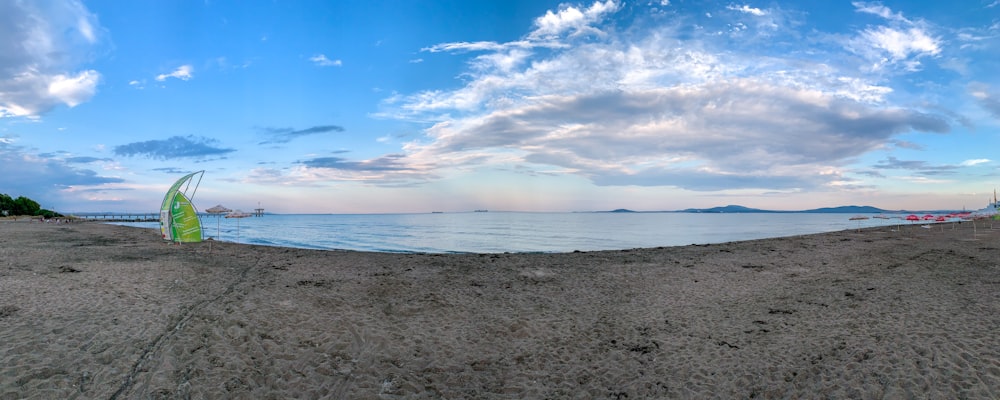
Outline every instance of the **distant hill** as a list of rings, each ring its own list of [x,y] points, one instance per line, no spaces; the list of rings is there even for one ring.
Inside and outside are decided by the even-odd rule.
[[[736,205],[729,205],[725,206],[703,209],[697,209],[691,208],[678,211],[676,212],[697,213],[768,213],[781,212],[779,211],[774,211],[757,209]]]
[[[893,212],[869,206],[849,206],[829,207],[798,211],[770,210],[755,209],[737,205],[729,205],[725,206],[702,209],[687,209],[676,212],[699,213],[840,213],[863,214],[874,214],[878,213]]]
[[[804,213],[841,213],[864,214],[884,213],[889,211],[870,206],[852,206],[831,207],[814,209],[802,211]]]

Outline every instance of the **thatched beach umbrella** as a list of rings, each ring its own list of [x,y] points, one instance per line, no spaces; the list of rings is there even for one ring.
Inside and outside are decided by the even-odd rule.
[[[861,226],[861,221],[869,219],[869,217],[861,215],[855,215],[857,216],[850,217],[849,220],[856,221],[858,221],[858,232],[860,232]]]
[[[225,218],[237,218],[237,243],[239,243],[239,236],[240,228],[239,219],[251,216],[251,214],[244,212],[240,210],[236,210],[230,212],[225,215]]]
[[[225,207],[220,204],[205,210],[208,213],[217,216],[217,238],[220,237],[220,223],[221,219],[219,218],[222,214],[227,213],[233,211]]]
[[[214,214],[220,214],[225,213],[233,211],[232,210],[225,207],[220,204],[205,210],[207,213]]]

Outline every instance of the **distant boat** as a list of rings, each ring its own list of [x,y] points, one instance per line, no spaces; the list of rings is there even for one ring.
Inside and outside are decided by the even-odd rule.
[[[430,213],[435,214],[440,214],[444,212],[440,211],[433,211]]]
[[[474,210],[474,212],[488,212],[488,210],[484,209],[478,209]]]

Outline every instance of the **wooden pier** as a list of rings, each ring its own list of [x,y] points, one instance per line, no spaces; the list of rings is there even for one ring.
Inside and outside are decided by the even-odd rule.
[[[81,221],[106,222],[159,222],[159,213],[87,213],[85,214],[75,214],[71,217]]]

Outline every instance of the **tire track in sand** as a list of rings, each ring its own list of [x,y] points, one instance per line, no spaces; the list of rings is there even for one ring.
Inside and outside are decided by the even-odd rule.
[[[127,393],[135,381],[144,362],[148,360],[163,347],[164,343],[180,331],[195,313],[206,306],[217,302],[221,299],[232,293],[236,287],[244,282],[249,271],[256,267],[261,258],[256,258],[252,264],[245,267],[240,271],[239,275],[235,281],[228,285],[224,291],[215,297],[197,302],[182,313],[177,323],[170,326],[156,337],[154,340],[145,347],[139,357],[133,365],[128,375],[122,384],[109,398],[109,400],[116,400],[121,396]]]

